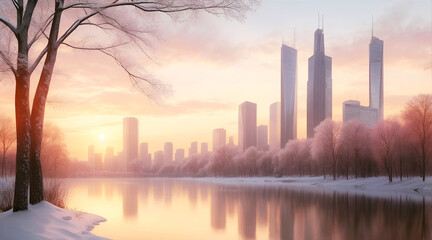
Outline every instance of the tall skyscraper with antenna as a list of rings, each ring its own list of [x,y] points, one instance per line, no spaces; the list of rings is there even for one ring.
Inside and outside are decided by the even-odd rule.
[[[314,54],[308,59],[308,71],[307,94],[307,137],[311,139],[314,135],[314,128],[321,123],[324,119],[332,117],[332,61],[331,57],[325,55],[323,29],[318,28],[315,32],[314,37]]]
[[[282,43],[281,52],[281,140],[280,138],[281,149],[283,149],[288,141],[288,140],[297,138],[297,50]]]
[[[383,41],[373,35],[373,24],[372,22],[372,33],[371,40],[369,46],[369,107],[378,109],[378,120],[383,120]]]

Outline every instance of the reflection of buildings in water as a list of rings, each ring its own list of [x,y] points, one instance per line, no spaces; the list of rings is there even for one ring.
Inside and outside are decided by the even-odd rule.
[[[272,240],[278,240],[281,238],[280,235],[281,230],[280,229],[281,226],[280,221],[281,217],[280,216],[280,212],[279,203],[275,197],[271,197],[269,200],[269,239]]]
[[[91,181],[88,185],[88,196],[91,197],[100,197],[102,194],[102,183],[98,180],[94,180],[96,181]]]
[[[226,212],[227,212],[226,208],[225,193],[222,186],[218,185],[213,185],[211,188],[211,195],[210,199],[211,203],[211,227],[216,230],[224,230],[226,226]]]
[[[256,239],[256,196],[255,191],[248,188],[245,189],[239,188],[240,192],[239,201],[238,224],[238,231],[240,235],[241,235],[243,239]]]
[[[164,202],[166,206],[171,206],[172,200],[172,182],[166,182],[164,185],[164,189],[163,194],[164,198]]]
[[[163,200],[163,196],[164,186],[163,182],[154,181],[152,185],[153,188],[153,192],[154,198],[156,202],[159,202]]]
[[[105,198],[109,200],[112,199],[114,188],[113,184],[111,183],[105,183],[103,184],[104,190]]]
[[[294,225],[293,229],[294,233],[294,239],[299,240],[307,240],[307,238],[305,238],[306,233],[305,216],[304,208],[299,208],[301,209],[295,209],[294,214]]]
[[[287,196],[285,191],[284,193],[286,194],[281,194],[283,199],[281,199],[280,204],[280,220],[281,228],[280,226],[281,234],[280,232],[281,238],[282,239],[294,239],[294,211],[292,199],[288,199],[290,198],[288,197],[284,197]],[[289,196],[290,192],[288,195]]]
[[[200,194],[200,200],[203,202],[207,202],[208,198],[208,193],[209,189],[208,188],[208,184],[202,184],[202,182],[199,186]]]
[[[194,208],[197,206],[198,189],[196,188],[198,187],[196,183],[191,183],[187,189],[188,193],[188,197],[189,201],[191,207]]]
[[[126,184],[122,186],[123,188],[123,216],[126,218],[135,218],[137,217],[138,207],[138,192],[137,185],[135,184]]]
[[[139,186],[139,192],[140,204],[146,206],[148,201],[149,195],[149,182],[147,182]]]
[[[257,214],[257,221],[260,226],[264,226],[265,227],[268,223],[268,196],[265,194],[260,194],[258,191],[257,202],[257,210],[256,208]]]

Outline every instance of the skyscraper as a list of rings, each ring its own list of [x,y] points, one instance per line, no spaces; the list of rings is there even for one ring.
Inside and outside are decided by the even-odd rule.
[[[383,119],[383,41],[373,36],[369,45],[369,107],[378,109],[379,117],[378,119],[381,120]]]
[[[126,170],[129,171],[131,170],[129,166],[130,162],[138,158],[138,119],[133,117],[123,118],[123,159],[122,170]]]
[[[255,146],[256,148],[257,138],[257,104],[246,101],[239,105],[238,131],[238,136],[239,140],[238,143],[240,150],[244,152],[248,148],[251,146]]]
[[[314,36],[314,54],[308,59],[308,71],[307,94],[307,137],[311,139],[314,135],[314,128],[321,123],[324,119],[332,117],[332,58],[325,55],[324,42],[324,35],[322,29],[316,29]]]
[[[214,151],[219,147],[226,144],[226,130],[222,128],[218,128],[213,130],[213,151]]]
[[[289,139],[297,139],[297,50],[291,47],[287,46],[283,44],[281,48],[281,138],[280,140],[281,148],[284,148]]]
[[[164,145],[164,163],[167,164],[171,164],[173,161],[173,143],[171,142],[165,142]]]
[[[269,120],[270,118],[269,125],[269,144],[270,150],[276,150],[280,149],[281,145],[280,143],[281,129],[281,107],[280,102],[276,102],[270,105],[270,115]]]
[[[257,149],[263,151],[269,150],[268,149],[268,129],[267,125],[259,125],[257,128]]]
[[[184,149],[176,149],[175,155],[175,159],[176,163],[178,163],[184,160]]]
[[[189,153],[188,157],[192,156],[193,155],[198,153],[198,143],[195,141],[191,143],[191,147],[189,149]]]
[[[201,145],[201,154],[208,153],[208,143],[204,142],[202,142]]]

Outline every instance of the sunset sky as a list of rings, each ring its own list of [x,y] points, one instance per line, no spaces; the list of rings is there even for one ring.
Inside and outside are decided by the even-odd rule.
[[[333,120],[342,121],[342,102],[351,99],[360,100],[362,105],[368,105],[368,47],[371,36],[372,15],[374,19],[374,35],[384,41],[384,116],[398,115],[408,100],[415,95],[432,92],[432,68],[426,69],[432,65],[432,0],[379,1],[371,0],[356,1],[338,0],[263,0],[260,6],[247,14],[247,19],[242,22],[204,14],[188,16],[176,20],[166,17],[154,18],[158,40],[153,42],[153,49],[148,53],[154,61],[139,58],[134,51],[123,51],[151,76],[165,84],[167,90],[155,100],[150,101],[145,95],[134,89],[128,77],[114,61],[99,53],[93,52],[81,52],[64,47],[60,49],[49,95],[45,121],[57,124],[64,133],[70,157],[87,161],[87,146],[94,143],[96,152],[103,153],[108,146],[113,146],[116,153],[122,151],[122,118],[136,116],[139,120],[139,142],[148,142],[150,153],[163,149],[163,143],[169,141],[174,143],[174,149],[181,148],[187,149],[192,141],[208,142],[210,147],[213,128],[226,128],[228,136],[232,136],[237,143],[238,105],[244,101],[257,102],[258,124],[268,125],[270,104],[280,100],[280,49],[282,42],[292,46],[295,28],[295,46],[298,51],[298,137],[304,139],[306,135],[306,102],[307,60],[313,53],[313,35],[318,25],[317,14],[324,14],[324,31],[326,54],[333,58]],[[0,114],[14,117],[14,78],[3,77],[0,82]],[[36,86],[37,74],[32,78],[32,89]],[[98,137],[102,134],[106,135],[103,141]]]

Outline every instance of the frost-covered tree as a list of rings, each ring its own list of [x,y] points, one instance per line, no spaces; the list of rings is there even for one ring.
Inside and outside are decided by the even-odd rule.
[[[279,167],[282,172],[287,175],[288,175],[292,174],[296,172],[296,173],[300,174],[301,155],[302,145],[303,142],[300,140],[289,140],[284,149],[282,149],[279,153]]]
[[[79,50],[98,51],[114,59],[127,74],[134,85],[146,93],[150,90],[157,90],[160,85],[155,81],[144,76],[129,66],[115,50],[129,44],[144,56],[148,55],[145,50],[149,48],[149,39],[157,25],[151,26],[142,23],[151,23],[151,17],[155,14],[163,14],[171,16],[192,12],[205,12],[217,15],[223,15],[237,19],[243,19],[246,11],[253,0],[162,0],[150,1],[128,0],[78,0],[74,1],[58,0],[12,0],[0,2],[0,34],[2,38],[0,42],[0,70],[12,72],[16,82],[15,95],[15,110],[17,135],[16,178],[13,211],[27,210],[29,186],[30,184],[30,203],[34,204],[43,200],[43,185],[40,159],[45,106],[52,77],[59,49],[64,46]],[[76,29],[84,29],[81,33],[97,32],[106,36],[105,41],[99,41],[97,45],[86,45],[80,44],[85,37]],[[36,68],[42,69],[38,81],[32,107],[30,109],[30,79]],[[123,39],[119,42],[108,42],[109,38]],[[77,41],[70,41],[73,35]]]
[[[341,124],[337,122],[332,121],[331,119],[327,118],[318,125],[314,130],[314,138],[312,144],[312,157],[321,164],[323,174],[325,179],[326,175],[326,166],[330,164],[331,171],[334,179],[336,179],[337,170],[338,146],[337,142],[340,134]]]
[[[353,167],[355,179],[360,175],[360,170],[364,171],[364,161],[368,152],[368,148],[369,146],[368,141],[370,140],[369,135],[369,131],[367,127],[357,119],[353,119],[342,126],[340,136],[338,140],[339,147],[344,156],[343,164],[343,169],[348,179],[350,165]]]
[[[4,117],[0,117],[0,140],[2,157],[1,166],[1,177],[6,177],[6,155],[11,146],[15,143],[16,139],[16,136],[13,123],[11,119],[9,118]]]
[[[393,118],[394,119],[386,119],[381,121],[375,125],[372,131],[373,149],[374,154],[375,158],[384,168],[388,176],[390,182],[392,182],[394,168],[395,168],[396,157],[394,156],[396,155],[399,138],[401,135],[401,125],[397,120]]]
[[[420,175],[425,182],[426,170],[432,156],[432,95],[419,95],[413,99],[407,104],[403,113],[403,118],[405,122],[408,132],[411,136],[412,141],[415,148],[417,152],[417,158],[419,163],[420,169]]]

